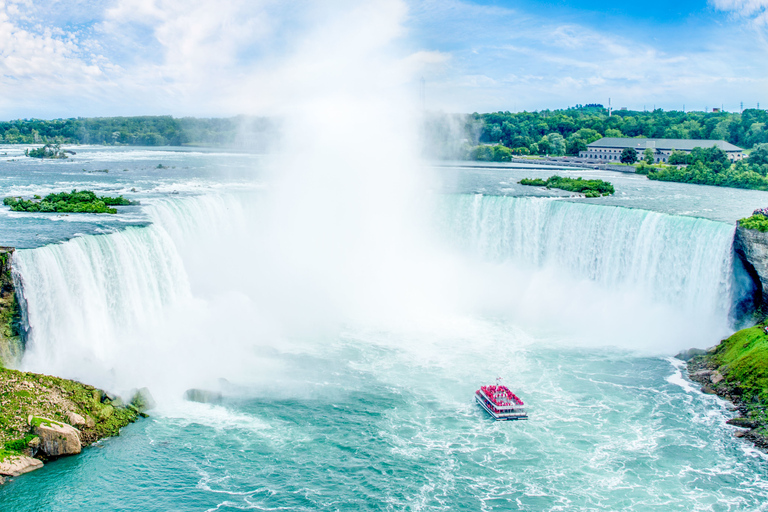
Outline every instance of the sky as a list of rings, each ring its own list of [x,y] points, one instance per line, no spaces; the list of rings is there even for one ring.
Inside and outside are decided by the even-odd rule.
[[[356,82],[355,72],[336,63],[353,53],[381,66],[363,66],[359,73],[376,73],[382,83],[419,97],[423,78],[424,104],[428,110],[451,112],[528,111],[595,103],[635,109],[702,110],[719,106],[731,111],[768,105],[768,0],[700,0],[625,2],[605,1],[393,0],[0,0],[0,119],[127,115],[222,116],[242,114],[271,115],[300,95],[317,88],[342,94],[350,82]]]

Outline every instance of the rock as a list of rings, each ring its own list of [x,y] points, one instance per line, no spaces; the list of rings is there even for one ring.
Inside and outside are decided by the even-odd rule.
[[[740,259],[756,286],[755,306],[758,307],[768,305],[768,233],[752,230],[737,226],[735,234],[733,247],[735,252]]]
[[[80,427],[86,425],[86,420],[80,415],[76,413],[72,412],[67,412],[67,417],[69,424],[75,427]]]
[[[184,395],[185,400],[202,403],[219,403],[222,399],[222,393],[208,390],[198,389],[193,388],[186,391]]]
[[[675,356],[676,358],[684,361],[688,361],[694,357],[699,355],[703,355],[707,353],[707,351],[702,349],[694,348],[689,349],[680,352]]]
[[[57,457],[80,453],[82,448],[79,431],[71,426],[48,419],[44,418],[35,418],[32,423],[36,424],[33,430],[34,434],[40,438],[40,452],[48,457]]]
[[[705,385],[701,387],[701,392],[707,394],[716,394],[716,392],[710,387],[706,385]]]
[[[692,377],[697,378],[708,378],[715,372],[712,370],[700,370],[693,373]]]
[[[710,382],[711,380],[712,384],[717,384],[724,380],[724,378],[719,372],[715,371],[710,377]]]
[[[98,415],[99,419],[103,421],[111,417],[114,412],[114,407],[110,406],[112,405],[106,404],[108,405],[102,405],[98,412]]]
[[[734,437],[738,438],[742,438],[746,436],[750,431],[751,430],[738,430],[734,432]]]
[[[756,423],[755,423],[747,418],[741,417],[737,417],[735,418],[729,419],[726,423],[733,426],[749,429],[753,429],[757,427]]]
[[[29,457],[34,457],[37,453],[41,444],[40,437],[35,437],[27,444],[27,448],[21,453]]]
[[[40,460],[25,456],[11,456],[0,462],[0,475],[15,477],[41,468],[43,464]]]
[[[145,388],[138,389],[133,395],[129,403],[134,406],[139,412],[144,412],[152,409],[156,407],[156,404],[154,399],[148,388],[144,387]]]

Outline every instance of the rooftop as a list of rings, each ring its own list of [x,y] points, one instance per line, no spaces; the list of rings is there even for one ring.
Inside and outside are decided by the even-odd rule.
[[[713,146],[717,146],[726,152],[741,151],[743,149],[723,140],[672,139],[625,138],[617,138],[605,137],[589,144],[588,147],[593,148],[634,148],[637,150],[643,150],[648,147],[664,150],[674,150],[691,151],[694,147],[708,148]]]

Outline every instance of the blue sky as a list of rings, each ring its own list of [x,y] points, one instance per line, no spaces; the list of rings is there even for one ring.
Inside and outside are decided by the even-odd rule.
[[[240,113],[270,113],[274,106],[306,91],[354,81],[354,72],[399,77],[387,85],[415,91],[424,76],[428,109],[459,112],[561,108],[580,103],[607,103],[610,96],[614,107],[688,109],[753,107],[759,102],[768,109],[768,0],[650,1],[625,3],[607,1],[379,0],[225,0],[0,0],[0,118],[154,114],[193,115],[230,115]],[[353,55],[356,61],[343,71],[336,64]],[[348,19],[353,26],[340,28],[337,21]]]

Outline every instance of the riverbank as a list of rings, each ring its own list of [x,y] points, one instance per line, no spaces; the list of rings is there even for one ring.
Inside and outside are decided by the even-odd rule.
[[[0,455],[0,476],[17,476],[42,467],[44,461],[68,455],[80,454],[81,449],[101,439],[118,435],[121,428],[137,420],[149,405],[150,400],[145,392],[137,393],[131,404],[124,404],[121,399],[94,387],[79,382],[51,376],[0,368]]]
[[[732,425],[741,428],[734,434],[752,442],[759,448],[768,453],[768,334],[766,330],[767,321],[758,325],[738,331],[711,350],[677,355],[682,359],[688,359],[688,370],[690,379],[702,385],[701,391],[708,394],[715,394],[734,403],[736,416],[727,422]]]

